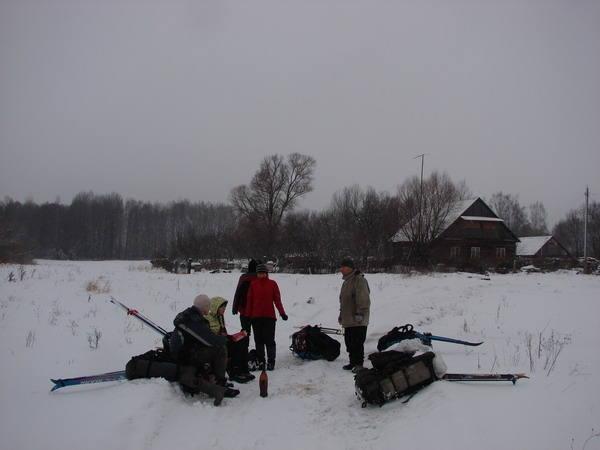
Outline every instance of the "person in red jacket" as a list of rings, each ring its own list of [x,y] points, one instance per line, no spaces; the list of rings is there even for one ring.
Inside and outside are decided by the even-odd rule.
[[[266,370],[273,371],[275,366],[276,350],[275,335],[276,319],[275,306],[284,321],[288,319],[282,304],[280,292],[277,283],[268,277],[268,267],[264,264],[260,264],[256,267],[258,279],[251,282],[248,290],[246,308],[246,315],[250,318],[254,335],[255,346],[260,369],[265,368],[265,346],[266,348],[267,363]]]

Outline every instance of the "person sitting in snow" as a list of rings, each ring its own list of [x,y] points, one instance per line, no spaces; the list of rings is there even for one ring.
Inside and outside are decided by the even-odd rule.
[[[243,331],[229,336],[225,323],[224,314],[228,301],[222,297],[213,297],[211,300],[211,307],[207,317],[212,331],[221,336],[225,336],[227,340],[227,350],[230,357],[227,368],[230,380],[243,383],[253,380],[256,377],[250,373],[248,369],[248,356],[249,336]]]
[[[211,300],[206,294],[201,294],[195,297],[193,306],[177,314],[173,322],[175,327],[170,340],[170,354],[175,362],[188,367],[181,376],[179,381],[182,386],[194,393],[203,392],[213,397],[215,406],[219,406],[224,397],[234,397],[239,394],[239,390],[230,388],[227,383],[226,374],[227,356],[226,337],[218,335],[211,331],[208,320],[203,316],[209,313]],[[215,383],[211,383],[202,377],[201,373],[207,363],[211,365],[214,373]]]

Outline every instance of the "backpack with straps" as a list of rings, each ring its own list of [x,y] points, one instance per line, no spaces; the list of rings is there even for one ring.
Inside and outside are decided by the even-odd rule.
[[[325,359],[328,361],[334,361],[340,354],[341,344],[336,340],[321,331],[321,327],[308,325],[291,335],[292,343],[289,349],[302,359],[316,360],[321,359]]]
[[[128,380],[143,378],[164,378],[171,382],[179,380],[180,376],[188,367],[173,363],[163,351],[158,350],[151,350],[143,354],[132,357],[130,361],[126,364],[126,376]]]
[[[363,401],[362,405],[364,408],[368,404],[382,405],[389,400],[406,396],[413,393],[437,380],[433,364],[434,352],[429,352],[413,357],[414,353],[406,353],[392,350],[387,352],[374,353],[368,356],[373,365],[373,369],[360,369],[355,376],[355,387],[356,395]]]

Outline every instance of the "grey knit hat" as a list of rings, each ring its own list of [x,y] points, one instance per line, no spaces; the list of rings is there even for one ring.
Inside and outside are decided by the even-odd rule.
[[[208,296],[204,294],[200,294],[195,297],[194,302],[194,306],[201,312],[203,312],[209,310],[211,305],[211,300]]]
[[[259,273],[263,272],[264,273],[268,273],[268,268],[266,264],[262,264],[262,263],[257,265],[256,272]]]

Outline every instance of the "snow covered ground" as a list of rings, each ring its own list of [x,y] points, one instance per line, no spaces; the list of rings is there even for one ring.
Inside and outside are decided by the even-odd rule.
[[[124,369],[129,358],[161,344],[158,334],[109,302],[110,294],[169,330],[176,313],[186,308],[199,293],[231,299],[240,273],[176,275],[153,269],[145,262],[73,262],[40,261],[34,266],[0,266],[0,449],[27,449],[253,449],[388,449],[392,448],[497,449],[600,449],[600,277],[578,275],[573,272],[479,276],[471,274],[394,275],[388,274],[367,275],[372,295],[372,311],[366,347],[368,353],[376,350],[377,340],[394,326],[412,323],[418,331],[485,343],[477,348],[434,341],[434,351],[443,357],[449,372],[524,372],[532,377],[513,386],[510,382],[456,383],[441,380],[423,389],[406,404],[396,400],[379,407],[362,408],[354,393],[353,375],[341,369],[348,359],[343,344],[341,357],[332,362],[299,360],[289,351],[290,335],[302,324],[337,327],[340,275],[305,275],[271,274],[281,289],[289,321],[277,321],[277,368],[269,374],[269,397],[260,398],[257,380],[238,387],[242,394],[216,408],[206,396],[185,397],[176,385],[160,379],[65,387],[51,393],[51,378],[68,378]],[[238,331],[239,319],[227,311],[226,318],[230,332]],[[8,282],[10,271],[17,281]]]

